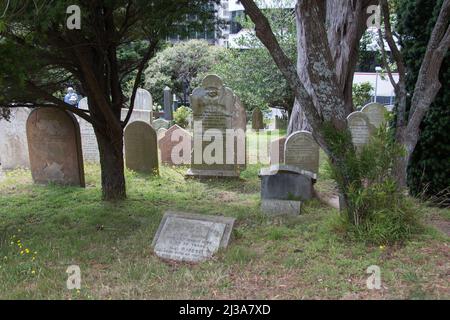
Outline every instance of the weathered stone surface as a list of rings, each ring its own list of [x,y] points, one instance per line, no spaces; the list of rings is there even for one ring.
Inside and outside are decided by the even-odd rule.
[[[168,130],[169,129],[161,128],[157,131],[157,136],[158,142],[163,138]]]
[[[42,184],[55,183],[64,185],[85,186],[83,159],[82,155],[80,131],[78,123],[73,115],[67,112],[54,108],[38,108],[31,112],[27,121],[27,132],[29,155],[33,180],[37,183]]]
[[[192,138],[189,132],[188,132],[177,125],[171,127],[159,141],[159,146],[161,153],[161,162],[165,164],[174,166],[179,165],[191,165],[191,152]]]
[[[263,114],[259,108],[257,107],[253,110],[252,117],[252,129],[255,130],[263,130],[265,126],[264,125],[264,119]]]
[[[297,171],[297,167],[283,166],[274,166],[270,168],[261,170],[260,174],[261,182],[261,199],[282,200],[288,200],[305,201],[310,200],[314,197],[313,186],[313,179],[303,171]]]
[[[285,145],[285,164],[290,165],[296,166],[301,170],[309,171],[315,174],[318,174],[319,168],[319,156],[320,152],[319,147],[315,140],[310,132],[304,131],[300,131],[292,134],[287,138]]]
[[[170,125],[170,122],[166,120],[160,118],[155,120],[154,120],[152,124],[153,128],[157,131],[160,129],[164,128],[165,129],[169,129]]]
[[[275,200],[269,199],[263,199],[261,203],[261,211],[267,215],[272,216],[278,216],[282,215],[297,216],[301,214],[301,208],[302,202],[300,201]]]
[[[141,121],[136,121],[129,124],[125,129],[125,156],[127,168],[134,171],[151,174],[158,174],[159,172],[158,150],[157,143],[157,136],[155,130],[148,123]]]
[[[140,88],[138,88],[135,99],[134,108],[136,110],[153,111],[153,102],[152,95],[147,90]]]
[[[367,116],[363,113],[358,111],[352,113],[347,117],[347,121],[349,129],[352,135],[352,141],[355,146],[359,151],[365,144],[369,143],[370,137],[373,131],[373,127],[370,122]]]
[[[285,144],[287,137],[282,137],[284,138],[277,139],[271,142],[270,149],[270,165],[283,164],[284,164]]]
[[[17,108],[11,110],[10,121],[0,120],[0,162],[2,170],[11,170],[19,168],[29,168],[30,166],[28,147],[26,132],[26,124],[30,111],[28,108]]]
[[[370,122],[375,128],[379,128],[384,124],[386,123],[386,119],[387,109],[382,104],[376,103],[371,103],[367,105],[360,111],[363,113],[367,116]]]
[[[191,96],[191,103],[193,110],[194,129],[193,156],[193,163],[187,176],[238,177],[241,166],[246,162],[245,147],[245,134],[242,130],[234,131],[237,135],[240,146],[237,151],[234,147],[227,147],[228,139],[235,146],[235,136],[232,140],[227,138],[227,129],[243,129],[245,120],[238,115],[243,112],[240,108],[241,104],[237,100],[237,98],[229,88],[225,87],[222,80],[217,75],[210,75],[204,78],[201,88],[196,88]]]
[[[165,120],[170,121],[174,120],[173,119],[173,98],[172,91],[169,87],[165,87],[164,90],[164,116]]]
[[[216,216],[207,216],[195,214],[167,212],[164,216],[162,221],[152,243],[156,255],[163,259],[187,262],[200,262],[210,258],[221,248],[226,248],[230,240],[232,230],[236,219]]]

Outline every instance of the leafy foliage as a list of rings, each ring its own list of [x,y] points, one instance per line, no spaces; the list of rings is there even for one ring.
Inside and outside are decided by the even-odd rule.
[[[374,89],[372,85],[368,82],[363,82],[365,83],[358,84],[354,84],[353,87],[353,101],[355,106],[359,109],[369,102],[371,97],[372,97],[372,93]]]
[[[192,110],[187,107],[183,106],[180,106],[174,113],[174,120],[176,124],[183,128],[187,128],[187,127],[189,124],[189,119],[192,114]]]

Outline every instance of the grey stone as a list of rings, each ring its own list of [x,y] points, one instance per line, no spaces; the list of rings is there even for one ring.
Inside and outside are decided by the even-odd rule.
[[[261,203],[261,208],[262,212],[270,216],[288,215],[292,216],[296,216],[300,215],[302,202],[298,201],[276,200],[267,199],[263,199]]]
[[[154,120],[152,124],[153,128],[157,131],[160,129],[164,128],[165,129],[169,129],[170,125],[170,122],[166,120],[160,118],[155,120]]]
[[[38,108],[31,112],[27,121],[27,133],[28,145],[32,176],[35,183],[42,184],[55,183],[64,185],[85,186],[83,161],[81,145],[81,139],[79,125],[75,118],[71,113],[55,108]]]
[[[310,132],[304,131],[295,132],[288,137],[285,143],[285,156],[284,158],[285,164],[295,166],[302,170],[309,171],[317,175],[319,170],[319,159],[320,149],[313,136]]]
[[[386,123],[386,115],[388,112],[386,108],[382,104],[376,103],[371,103],[367,105],[360,111],[363,113],[367,116],[370,122],[374,127],[378,129],[379,128],[384,124]]]
[[[169,87],[165,87],[164,90],[164,116],[165,120],[170,121],[174,120],[173,119],[173,98],[172,91]]]
[[[226,248],[229,243],[235,219],[231,218],[215,216],[209,216],[187,213],[167,212],[164,216],[152,244],[156,255],[163,259],[196,263],[209,259],[221,248]]]
[[[357,150],[361,150],[363,146],[369,143],[372,134],[374,130],[374,126],[370,123],[369,119],[366,114],[361,112],[357,111],[350,114],[347,119],[348,126],[352,136],[352,141]]]

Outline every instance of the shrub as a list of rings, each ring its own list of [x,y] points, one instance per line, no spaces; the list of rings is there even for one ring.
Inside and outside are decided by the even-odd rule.
[[[189,120],[192,114],[192,110],[187,107],[183,106],[180,106],[174,113],[174,122],[179,126],[183,128],[187,128],[189,124]]]

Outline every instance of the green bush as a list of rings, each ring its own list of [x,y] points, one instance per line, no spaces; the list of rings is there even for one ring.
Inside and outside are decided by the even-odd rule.
[[[372,85],[368,82],[363,82],[365,83],[358,84],[354,84],[353,87],[353,100],[354,104],[357,109],[360,109],[366,105],[370,100],[372,96],[372,93],[374,89]]]
[[[189,124],[189,118],[190,118],[192,114],[192,110],[187,107],[183,106],[180,106],[174,113],[174,123],[183,128],[187,128]]]

